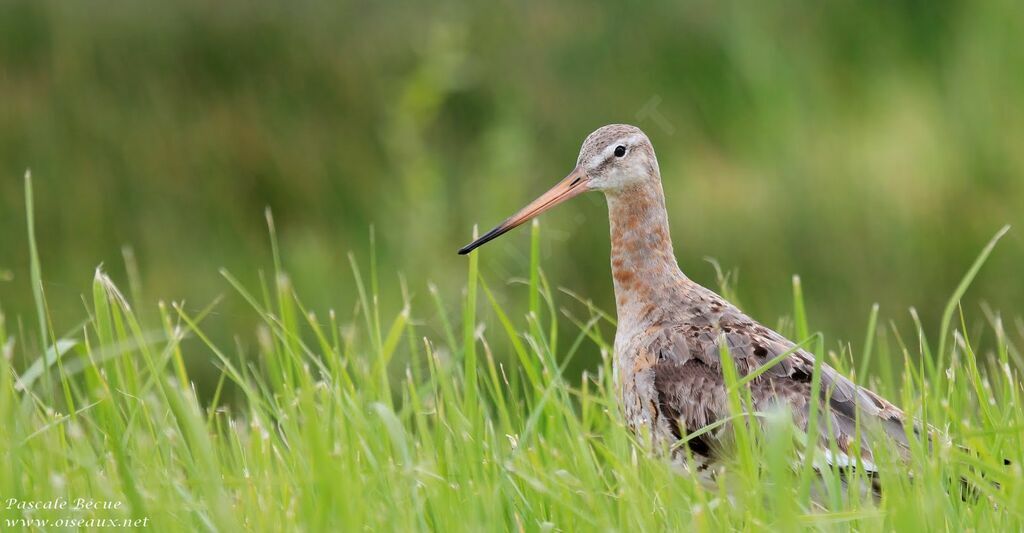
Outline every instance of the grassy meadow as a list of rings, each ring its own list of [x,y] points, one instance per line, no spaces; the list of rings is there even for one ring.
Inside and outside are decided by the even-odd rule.
[[[625,428],[617,409],[610,339],[615,320],[584,298],[552,288],[539,262],[540,225],[534,224],[528,280],[520,287],[531,308],[525,317],[510,316],[492,294],[493,282],[480,274],[478,251],[469,257],[466,297],[454,311],[437,296],[389,308],[380,303],[378,266],[353,258],[350,275],[359,295],[352,317],[309,310],[283,269],[270,216],[272,262],[261,285],[247,287],[226,270],[220,274],[249,308],[256,332],[225,346],[213,342],[203,328],[213,306],[194,313],[175,302],[160,302],[151,321],[101,268],[83,299],[85,321],[60,336],[50,325],[34,248],[31,258],[41,341],[49,352],[21,373],[11,367],[12,352],[29,341],[0,319],[0,414],[7,423],[0,450],[9,470],[0,482],[5,529],[59,530],[70,521],[86,530],[102,530],[100,520],[138,520],[161,531],[540,530],[795,530],[1018,530],[1024,522],[1019,503],[1024,496],[1024,414],[1021,410],[1020,356],[999,315],[973,337],[963,333],[966,318],[957,303],[996,242],[986,247],[945,308],[940,339],[928,339],[922,329],[901,333],[869,317],[862,349],[829,353],[828,361],[847,375],[863,376],[872,358],[903,360],[903,370],[864,380],[952,438],[933,447],[914,439],[910,463],[880,452],[882,499],[841,490],[844,474],[799,459],[806,436],[788,423],[788,413],[758,413],[765,425],[735,425],[736,457],[715,489],[670,468]],[[211,402],[198,399],[183,353],[213,360],[222,373]],[[822,334],[809,335],[800,282],[794,279],[790,332],[823,355],[826,351]],[[734,418],[750,411],[742,384],[752,377],[726,374]],[[427,335],[418,318],[432,308],[441,316],[456,315],[439,336]],[[570,360],[592,353],[599,359],[578,380],[565,375]],[[48,509],[45,502],[61,497],[73,503],[84,497],[101,508]],[[482,314],[493,316],[499,326],[489,331],[477,327]],[[236,402],[222,402],[220,395],[229,385],[239,390]],[[974,492],[964,498],[959,480],[968,480]],[[44,508],[24,511],[17,506],[34,501]],[[494,352],[500,347],[509,351],[509,361]],[[868,483],[862,470],[851,482]]]
[[[108,530],[113,520],[162,531],[524,530],[1020,530],[1024,524],[1024,413],[1021,409],[1024,332],[1024,83],[1023,10],[1016,2],[734,2],[521,4],[312,2],[288,6],[259,2],[43,2],[0,3],[0,420],[0,530]],[[772,412],[761,426],[736,425],[737,456],[717,488],[672,471],[623,427],[610,353],[615,321],[604,201],[587,195],[465,258],[454,251],[566,175],[587,132],[612,121],[634,123],[649,133],[659,157],[677,254],[690,275],[950,437],[932,449],[917,441],[909,464],[880,456],[882,499],[839,492],[840,473],[797,460],[805,437]],[[731,406],[742,412],[744,376],[733,376]],[[962,499],[959,479],[968,480],[975,493]]]

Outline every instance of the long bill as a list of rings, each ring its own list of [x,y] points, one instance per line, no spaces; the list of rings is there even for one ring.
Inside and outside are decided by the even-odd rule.
[[[589,178],[578,165],[571,173],[548,191],[484,235],[459,250],[459,255],[464,255],[484,244],[515,228],[557,205],[566,201],[590,189]]]

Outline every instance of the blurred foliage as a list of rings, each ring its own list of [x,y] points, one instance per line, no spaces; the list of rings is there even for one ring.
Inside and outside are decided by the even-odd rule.
[[[883,315],[903,320],[912,305],[929,325],[981,246],[1004,223],[1016,224],[965,301],[1019,311],[1024,291],[1020,276],[1024,252],[1024,47],[1020,43],[1024,7],[1016,1],[803,2],[537,3],[164,2],[99,1],[95,2],[19,1],[0,3],[0,299],[10,315],[32,316],[21,177],[31,167],[36,183],[37,223],[47,294],[55,322],[67,328],[83,315],[81,300],[97,263],[124,280],[123,245],[131,246],[141,271],[140,299],[184,300],[194,310],[227,293],[206,327],[217,332],[250,331],[239,301],[216,271],[223,266],[247,282],[271,262],[263,209],[274,211],[286,266],[312,309],[352,305],[355,294],[346,253],[366,264],[373,226],[383,298],[399,301],[398,274],[404,275],[414,299],[426,299],[428,281],[454,302],[465,279],[466,261],[454,251],[469,240],[474,223],[486,230],[570,171],[583,136],[607,122],[633,122],[648,131],[660,158],[677,252],[690,277],[714,287],[715,272],[705,256],[739,272],[738,292],[745,310],[770,324],[789,307],[790,275],[802,275],[813,328],[857,340],[872,302],[882,303]],[[547,279],[613,309],[604,202],[595,194],[545,216],[542,248]],[[525,307],[525,291],[501,281],[526,275],[529,231],[518,231],[482,249],[481,269],[503,302]]]

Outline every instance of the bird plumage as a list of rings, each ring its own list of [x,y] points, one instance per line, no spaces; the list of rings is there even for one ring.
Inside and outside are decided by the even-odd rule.
[[[660,179],[655,179],[607,192],[612,246],[611,259],[618,320],[615,347],[624,413],[630,427],[639,432],[644,424],[659,446],[668,446],[686,435],[729,416],[719,346],[723,338],[740,376],[754,371],[788,351],[792,352],[749,384],[755,410],[764,411],[780,407],[790,410],[797,426],[806,431],[815,357],[783,336],[752,319],[717,294],[687,278],[680,269],[674,256]],[[907,445],[903,412],[873,392],[854,384],[823,363],[818,411],[829,417],[821,427],[820,444],[827,448],[831,437],[841,453],[848,453],[856,436],[856,417],[876,421],[902,452]],[[729,434],[724,428],[690,443],[693,455],[714,459],[725,446],[717,440]],[[862,464],[873,463],[866,429],[861,436]]]
[[[623,414],[631,430],[651,437],[656,448],[673,450],[674,458],[693,457],[698,471],[723,459],[730,445],[728,423],[687,441],[686,450],[674,445],[686,436],[731,416],[720,354],[723,341],[740,377],[759,370],[761,374],[747,383],[755,411],[769,411],[781,408],[789,412],[795,425],[806,432],[812,404],[823,417],[815,441],[827,463],[840,468],[862,467],[873,472],[876,442],[868,442],[868,435],[882,435],[882,443],[901,457],[909,455],[906,414],[879,395],[850,381],[828,365],[820,362],[820,388],[817,395],[812,392],[815,357],[780,334],[758,323],[714,292],[690,280],[679,267],[673,251],[659,167],[651,143],[642,131],[630,125],[609,125],[596,130],[584,140],[574,171],[553,189],[477,241],[460,250],[463,254],[571,197],[591,189],[604,192],[609,208],[612,271],[618,320],[614,347]],[[850,455],[859,449],[860,458]]]

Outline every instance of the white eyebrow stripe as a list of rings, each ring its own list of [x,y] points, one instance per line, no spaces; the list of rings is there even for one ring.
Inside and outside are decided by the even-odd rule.
[[[622,140],[627,144],[630,145],[636,144],[640,139],[641,141],[641,135],[637,134],[633,134]]]
[[[610,143],[603,151],[593,156],[588,162],[588,166],[593,167],[608,159],[615,148],[621,145],[625,145],[632,146],[642,139],[641,135],[637,134],[633,134],[626,137],[618,138],[615,143]]]

